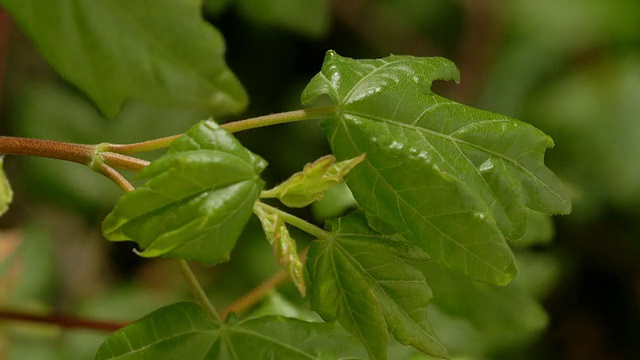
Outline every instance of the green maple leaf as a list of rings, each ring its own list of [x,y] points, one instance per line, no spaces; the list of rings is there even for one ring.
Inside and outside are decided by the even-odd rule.
[[[440,58],[419,58],[408,56],[393,56],[376,60],[355,60],[342,57],[331,51],[327,55],[321,72],[312,79],[302,95],[302,103],[309,103],[321,95],[328,95],[337,106],[336,115],[323,124],[333,151],[338,159],[352,158],[362,153],[367,153],[365,161],[351,171],[347,183],[356,199],[377,229],[390,228],[429,253],[439,265],[462,272],[475,279],[498,284],[507,284],[517,272],[513,255],[505,239],[517,239],[523,236],[526,228],[528,208],[547,214],[565,214],[571,211],[570,201],[559,180],[544,164],[544,151],[553,145],[551,138],[532,126],[505,116],[465,106],[434,94],[430,88],[434,80],[459,79],[458,71],[450,61]]]
[[[143,185],[121,197],[114,209],[103,221],[103,232],[106,238],[113,241],[132,240],[138,243],[143,250],[140,255],[150,257],[160,256],[196,260],[208,264],[228,260],[230,252],[252,213],[253,206],[264,184],[258,175],[267,166],[265,161],[245,148],[228,132],[212,121],[203,121],[188,130],[185,135],[173,142],[168,152],[140,172],[138,178],[145,181]]]
[[[407,260],[425,260],[429,257],[416,246],[396,237],[380,234],[370,229],[361,213],[357,213],[330,222],[333,237],[312,242],[307,257],[307,267],[311,281],[309,290],[312,307],[327,321],[338,320],[349,332],[362,340],[373,359],[386,359],[389,333],[401,343],[412,346],[427,354],[443,358],[447,357],[447,352],[434,333],[427,321],[427,307],[433,295],[420,271],[409,264]]]
[[[344,355],[353,359],[359,354],[359,346],[348,336],[339,332],[339,328],[332,324],[307,322],[278,316],[267,316],[238,321],[233,315],[224,324],[214,321],[196,304],[186,302],[171,305],[160,309],[111,335],[99,348],[95,360],[190,359],[212,360],[271,359],[287,360],[292,359],[337,359]]]

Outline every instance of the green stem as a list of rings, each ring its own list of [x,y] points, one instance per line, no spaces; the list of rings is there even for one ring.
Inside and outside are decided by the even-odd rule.
[[[201,286],[189,266],[186,260],[179,259],[178,261],[180,269],[186,281],[189,286],[192,293],[198,302],[204,309],[210,317],[213,320],[217,322],[222,322],[222,321],[217,311],[213,305],[209,300]]]
[[[261,202],[257,201],[254,205],[254,209],[257,207],[262,207],[265,211],[276,212],[281,219],[286,223],[291,225],[319,239],[326,239],[331,237],[331,233],[324,230],[304,220],[286,212]]]
[[[301,121],[329,117],[335,113],[335,107],[327,107],[323,108],[316,108],[292,111],[267,115],[228,123],[220,125],[223,128],[232,133],[252,129],[273,125]],[[121,154],[131,154],[156,150],[168,147],[173,141],[182,136],[182,134],[166,137],[137,143],[127,144],[105,144],[105,150]]]
[[[121,154],[110,152],[102,152],[98,154],[101,156],[105,163],[113,167],[115,167],[134,171],[138,171],[148,166],[151,162],[141,159]]]
[[[325,107],[323,108],[315,108],[291,111],[287,112],[272,114],[244,120],[222,124],[221,127],[233,133],[256,128],[279,124],[301,121],[322,118],[331,116],[335,113],[336,109],[335,107]]]

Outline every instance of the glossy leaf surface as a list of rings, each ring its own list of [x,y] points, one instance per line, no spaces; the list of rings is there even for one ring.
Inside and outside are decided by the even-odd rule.
[[[475,279],[498,284],[507,284],[517,272],[513,256],[505,239],[518,239],[525,233],[528,208],[550,214],[567,214],[572,207],[559,181],[543,163],[544,151],[553,145],[551,138],[532,126],[511,118],[459,104],[434,94],[430,88],[434,80],[458,80],[459,74],[453,63],[441,58],[417,58],[409,56],[393,56],[376,60],[355,60],[342,57],[331,51],[327,55],[321,72],[312,79],[302,95],[302,103],[309,103],[321,95],[328,95],[338,107],[338,114],[323,124],[332,148],[338,159],[350,158],[362,153],[368,154],[365,162],[352,171],[347,182],[358,202],[370,218],[384,221],[397,232],[429,253],[440,265],[457,270]]]
[[[0,0],[1,4],[32,39],[46,58],[61,75],[86,93],[108,117],[113,117],[117,114],[123,102],[129,98],[144,100],[158,105],[197,108],[204,108],[217,114],[241,112],[247,104],[247,96],[242,86],[226,65],[224,59],[225,46],[221,34],[201,17],[201,1],[144,0],[140,1],[112,0],[79,1],[69,0],[35,1],[31,0]]]
[[[8,207],[11,202],[13,197],[13,193],[8,180],[5,174],[3,169],[3,165],[4,159],[2,155],[0,155],[0,216],[4,214],[8,209]]]
[[[438,357],[447,357],[447,352],[435,335],[427,321],[427,307],[433,295],[421,272],[409,264],[408,260],[425,260],[429,257],[419,248],[402,239],[377,233],[369,229],[362,213],[357,213],[330,222],[333,238],[313,241],[307,256],[307,266],[311,281],[309,288],[312,307],[327,321],[338,320],[349,332],[363,341],[371,357],[375,359],[386,359],[389,334],[393,335],[399,342],[413,347],[425,353]]]
[[[258,175],[266,166],[266,162],[242,146],[232,135],[212,121],[203,121],[193,127],[182,137],[173,142],[168,152],[139,173],[139,179],[146,181],[143,185],[121,197],[114,209],[103,222],[103,233],[110,241],[135,240],[143,250],[141,256],[152,257],[160,256],[196,260],[209,264],[227,260],[230,252],[249,218],[254,204],[264,184]]]
[[[96,360],[179,359],[224,360],[229,359],[338,359],[342,355],[357,355],[358,347],[351,337],[340,334],[339,328],[332,324],[307,322],[278,316],[268,316],[239,321],[235,319],[228,320],[225,324],[214,322],[197,304],[185,302],[167,306],[156,311],[110,336],[99,349],[96,356]]]

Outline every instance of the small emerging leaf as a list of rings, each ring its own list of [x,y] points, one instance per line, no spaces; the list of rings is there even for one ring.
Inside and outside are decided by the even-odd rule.
[[[430,87],[434,80],[459,80],[459,74],[454,64],[444,58],[421,58],[409,56],[394,56],[373,60],[355,60],[342,57],[331,51],[326,56],[321,72],[312,79],[302,95],[302,103],[309,103],[321,95],[328,95],[337,106],[336,115],[322,123],[337,159],[345,159],[367,152],[367,159],[350,173],[347,183],[358,203],[378,230],[389,227],[429,253],[439,265],[461,272],[477,280],[505,285],[517,274],[515,260],[506,240],[520,238],[525,232],[529,209],[549,214],[565,214],[571,211],[570,200],[558,178],[544,165],[544,151],[553,145],[551,138],[529,124],[501,115],[465,106],[434,94]]]
[[[111,241],[134,240],[143,249],[142,256],[151,257],[163,256],[172,258],[191,259],[211,264],[227,260],[230,252],[249,218],[264,183],[258,176],[266,166],[266,162],[242,146],[232,135],[212,121],[203,121],[188,130],[185,135],[173,142],[168,152],[139,173],[139,179],[146,181],[142,186],[120,198],[114,209],[103,222],[103,234]]]
[[[267,198],[278,198],[285,205],[291,207],[304,207],[316,201],[323,199],[326,191],[337,184],[342,183],[345,175],[353,168],[364,160],[365,156],[364,153],[356,157],[336,163],[336,158],[332,155],[324,156],[314,162],[305,165],[303,171],[295,174],[281,184],[273,188],[262,193],[260,197]]]
[[[4,172],[3,168],[3,164],[4,160],[3,156],[0,156],[0,216],[4,214],[8,209],[8,207],[11,202],[13,197],[13,193],[8,180]]]
[[[337,319],[350,333],[362,340],[372,359],[386,359],[390,333],[401,343],[408,345],[434,357],[447,358],[447,351],[438,339],[427,321],[427,307],[433,295],[421,272],[409,264],[408,260],[425,260],[429,258],[421,249],[401,238],[379,234],[370,229],[361,213],[357,213],[330,222],[333,238],[313,241],[308,253],[307,264],[311,282],[309,290],[312,308],[320,314],[325,321]]]
[[[296,241],[291,237],[284,222],[273,208],[265,206],[257,201],[254,207],[254,211],[260,220],[265,233],[269,242],[273,248],[276,259],[281,266],[288,271],[289,275],[303,297],[306,293],[306,288],[304,280],[303,264],[300,259],[297,253]]]
[[[99,348],[95,360],[198,359],[202,360],[251,359],[334,359],[358,356],[360,349],[352,338],[342,333],[338,327],[332,324],[306,322],[279,316],[267,316],[238,321],[232,314],[224,325],[210,319],[197,304],[185,302],[171,305],[157,310],[132,324],[112,334]]]

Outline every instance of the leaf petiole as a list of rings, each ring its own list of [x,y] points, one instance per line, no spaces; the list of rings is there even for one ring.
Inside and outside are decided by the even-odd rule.
[[[254,205],[254,212],[257,212],[256,208],[262,208],[271,212],[276,212],[281,219],[286,223],[291,225],[319,239],[326,239],[331,237],[331,233],[324,230],[304,220],[286,212],[261,202],[257,201]]]
[[[316,119],[330,116],[334,114],[336,107],[324,107],[291,111],[267,115],[221,124],[220,127],[232,133],[279,124],[301,121]],[[173,141],[182,136],[181,134],[171,136],[142,142],[127,144],[105,144],[105,151],[122,154],[132,154],[156,150],[168,147]]]
[[[222,322],[220,316],[215,308],[208,298],[194,274],[188,264],[186,260],[180,259],[178,262],[181,271],[191,291],[199,303],[209,316],[216,322]]]
[[[116,170],[110,166],[104,163],[102,163],[97,166],[92,167],[93,170],[107,177],[120,187],[124,192],[130,192],[134,190],[133,185],[123,176]]]

